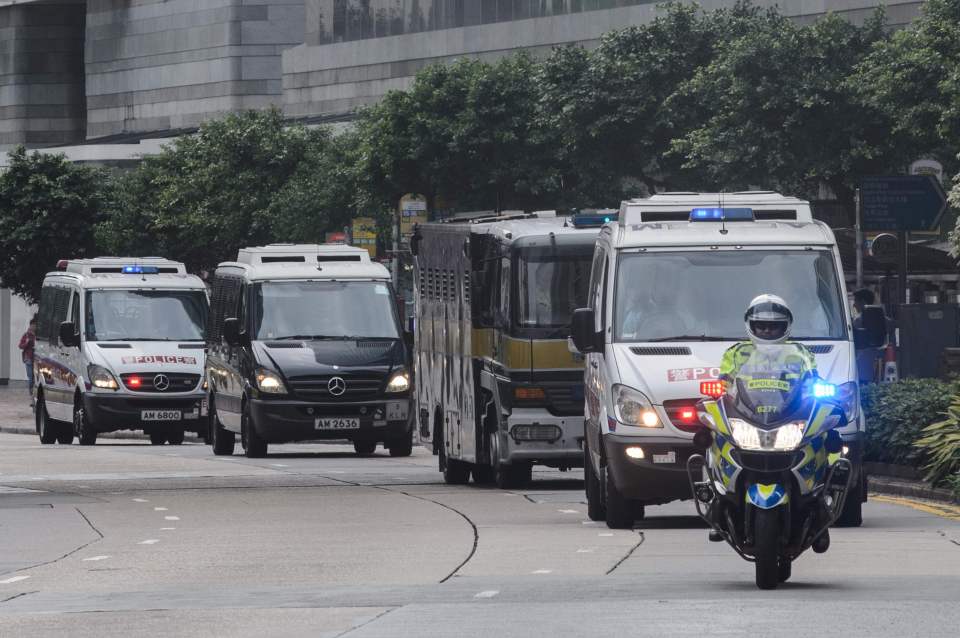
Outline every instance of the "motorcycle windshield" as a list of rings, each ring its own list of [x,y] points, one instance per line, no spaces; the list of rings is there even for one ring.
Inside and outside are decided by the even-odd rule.
[[[811,377],[811,371],[806,368],[805,359],[798,346],[791,343],[767,346],[758,346],[748,349],[743,356],[728,390],[728,403],[738,415],[759,426],[775,426],[796,418],[809,410],[807,393],[803,392]]]

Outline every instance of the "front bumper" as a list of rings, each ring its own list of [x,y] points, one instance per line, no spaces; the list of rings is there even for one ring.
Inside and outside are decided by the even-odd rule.
[[[611,473],[615,486],[625,497],[638,500],[646,504],[661,504],[676,500],[683,500],[692,498],[686,467],[687,458],[698,452],[691,440],[665,437],[641,437],[603,434],[603,443],[606,460],[606,471]],[[626,456],[626,448],[635,446],[642,448],[644,456],[641,460]]]
[[[547,466],[583,467],[582,441],[583,443],[583,416],[552,416],[545,409],[531,408],[514,408],[507,420],[507,429],[501,440],[501,458],[504,463],[511,464],[517,462],[536,462]]]
[[[299,401],[253,399],[249,401],[253,425],[259,436],[269,443],[284,443],[317,440],[374,440],[380,444],[410,436],[412,425],[411,399],[407,398],[365,402],[328,404]],[[319,418],[354,418],[359,419],[359,429],[318,430]]]
[[[83,394],[83,401],[86,418],[93,430],[97,432],[107,432],[125,429],[142,429],[182,427],[186,430],[199,432],[207,430],[207,398],[205,392],[188,395],[161,397],[142,397],[125,394],[103,394],[88,392]],[[181,420],[146,421],[142,418],[145,411],[180,411]]]

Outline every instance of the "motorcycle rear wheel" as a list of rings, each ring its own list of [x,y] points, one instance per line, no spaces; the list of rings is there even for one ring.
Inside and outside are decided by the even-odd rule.
[[[765,590],[775,589],[780,581],[779,564],[779,551],[780,521],[779,512],[775,509],[757,509],[755,515],[755,528],[754,537],[755,549],[754,553],[755,561],[755,577],[757,588]]]

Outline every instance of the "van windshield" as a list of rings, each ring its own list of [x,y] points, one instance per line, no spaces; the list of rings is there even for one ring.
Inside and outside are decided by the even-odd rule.
[[[255,286],[252,303],[253,334],[257,340],[302,339],[399,338],[393,296],[387,283],[364,281],[354,282],[332,281],[287,281],[283,282],[264,282]]]
[[[782,296],[794,314],[791,340],[845,340],[847,336],[845,317],[832,253],[826,250],[798,251],[725,250],[706,252],[662,252],[621,255],[618,269],[614,314],[617,341],[651,341],[742,340],[747,338],[743,314],[754,297],[767,293]]]
[[[86,337],[88,341],[203,341],[207,310],[207,299],[203,290],[119,290],[95,290],[86,292]]]
[[[570,326],[573,310],[586,305],[593,249],[592,245],[524,249],[519,253],[517,322],[521,328],[542,327],[565,327]]]

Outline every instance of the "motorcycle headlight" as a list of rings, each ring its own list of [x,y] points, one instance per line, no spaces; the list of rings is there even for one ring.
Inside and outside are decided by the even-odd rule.
[[[644,394],[630,387],[618,384],[613,386],[614,407],[617,419],[627,425],[652,428],[662,428],[663,426],[652,404]]]
[[[741,419],[731,418],[729,420],[734,440],[741,449],[752,451],[792,451],[797,449],[802,441],[806,422],[793,422],[772,430],[763,430]]]
[[[386,393],[396,393],[408,391],[411,385],[409,372],[405,369],[401,369],[394,372],[391,376],[387,384],[386,389]]]
[[[88,378],[93,387],[100,389],[117,390],[119,386],[118,382],[110,371],[103,367],[95,364],[90,364],[87,369]]]
[[[265,368],[258,368],[255,376],[258,389],[262,392],[269,394],[283,394],[287,393],[284,383],[278,374]]]

